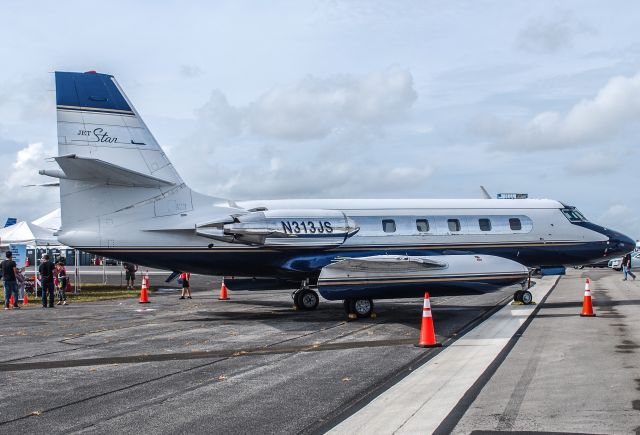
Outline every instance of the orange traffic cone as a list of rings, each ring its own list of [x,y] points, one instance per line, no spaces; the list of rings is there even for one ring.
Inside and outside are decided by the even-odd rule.
[[[228,290],[223,279],[221,286],[219,300],[227,300],[231,299],[228,297]]]
[[[144,276],[142,280],[141,291],[140,296],[139,303],[150,303],[148,296],[148,276]]]
[[[9,303],[9,307],[11,308],[15,307],[15,304],[14,297],[12,294],[10,297]]]
[[[28,304],[28,296],[26,291],[24,291],[23,298],[23,306],[27,306]]]
[[[591,293],[590,288],[590,279],[586,277],[585,286],[585,290],[584,294],[583,307],[580,316],[585,317],[592,317],[596,316],[593,310]]]
[[[426,292],[424,296],[424,300],[422,320],[420,340],[416,347],[428,348],[435,347],[440,347],[442,343],[437,343],[435,338],[435,334],[432,316],[430,301],[428,292]]]

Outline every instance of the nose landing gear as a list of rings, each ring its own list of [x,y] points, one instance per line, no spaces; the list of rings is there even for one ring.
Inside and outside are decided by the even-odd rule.
[[[532,293],[528,290],[519,290],[514,293],[514,301],[523,303],[524,305],[528,305],[532,303],[533,299]]]
[[[528,279],[522,283],[522,290],[515,291],[513,299],[515,302],[519,302],[525,305],[532,304],[533,300],[532,293],[527,289],[531,288],[531,270],[530,270]]]

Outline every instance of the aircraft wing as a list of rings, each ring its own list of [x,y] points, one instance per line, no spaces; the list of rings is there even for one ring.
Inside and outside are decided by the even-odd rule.
[[[395,271],[399,272],[403,271],[416,270],[441,269],[447,267],[447,264],[432,257],[406,256],[384,255],[354,258],[345,258],[341,257],[337,258],[335,262],[325,268],[331,268],[336,270],[367,271],[373,272],[376,271]]]
[[[398,297],[405,297],[406,292],[421,288],[425,291],[455,290],[484,291],[510,285],[528,279],[529,270],[520,263],[505,258],[487,255],[451,255],[417,256],[379,255],[359,258],[340,258],[323,268],[318,279],[318,289],[325,298],[331,300],[361,297],[370,299],[388,297],[390,288],[397,292]]]

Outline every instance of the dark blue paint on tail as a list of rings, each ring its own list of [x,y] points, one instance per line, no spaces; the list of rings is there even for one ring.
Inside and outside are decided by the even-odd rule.
[[[65,72],[55,72],[56,88],[56,101],[58,106],[68,106],[85,108],[90,110],[94,109],[127,111],[131,111],[131,108],[116,86],[111,75],[89,72],[85,73]]]

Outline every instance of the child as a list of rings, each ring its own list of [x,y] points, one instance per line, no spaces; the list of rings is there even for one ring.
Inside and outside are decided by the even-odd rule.
[[[59,299],[56,305],[67,305],[66,296],[65,289],[66,291],[67,283],[66,271],[64,267],[61,263],[56,263],[56,272],[58,297]]]
[[[185,272],[181,272],[180,278],[182,282],[182,286],[181,297],[178,299],[185,299],[186,294],[188,299],[192,299],[191,295],[190,284],[189,286],[190,273]]]

